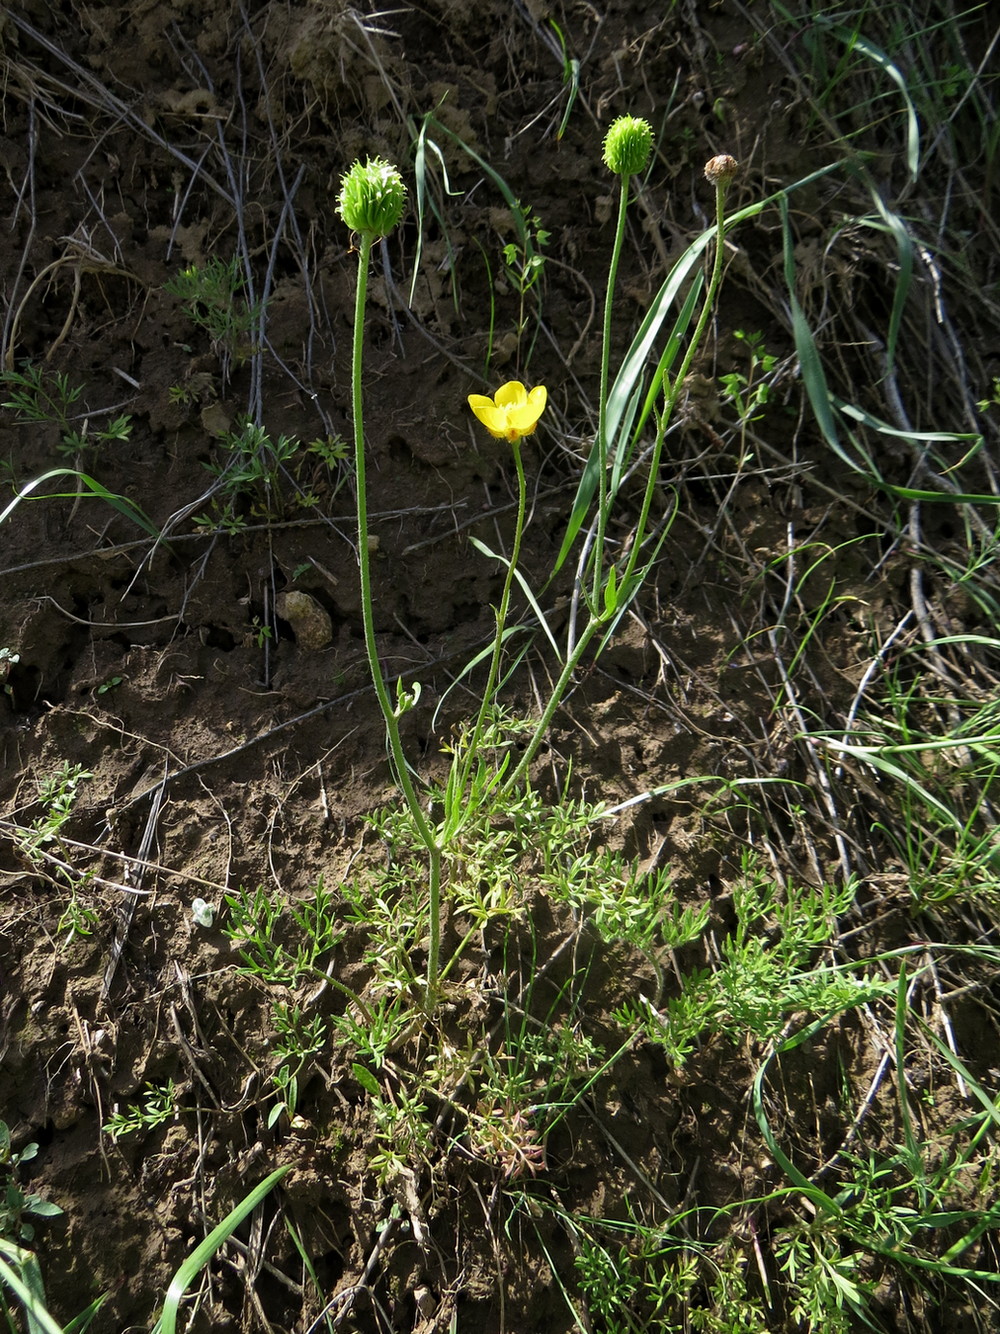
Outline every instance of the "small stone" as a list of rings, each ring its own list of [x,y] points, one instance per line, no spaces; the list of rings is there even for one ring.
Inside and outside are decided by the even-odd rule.
[[[277,614],[289,623],[295,636],[296,643],[305,650],[318,651],[329,645],[333,636],[331,619],[326,610],[310,595],[297,589],[278,594],[275,603]]]
[[[203,429],[212,437],[220,438],[230,433],[233,427],[233,422],[232,418],[223,405],[217,401],[204,404],[200,412],[200,418]]]

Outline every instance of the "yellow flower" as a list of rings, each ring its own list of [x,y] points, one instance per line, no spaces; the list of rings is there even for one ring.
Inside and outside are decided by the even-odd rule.
[[[544,386],[538,386],[528,392],[520,381],[512,381],[501,386],[492,399],[484,395],[474,394],[468,396],[469,404],[473,412],[494,437],[516,443],[523,437],[534,432],[538,421],[546,405],[547,391]]]

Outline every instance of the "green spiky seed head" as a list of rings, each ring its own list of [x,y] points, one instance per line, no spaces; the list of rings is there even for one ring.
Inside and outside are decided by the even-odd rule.
[[[367,159],[364,166],[356,161],[342,178],[337,210],[345,223],[352,231],[369,235],[375,238],[386,236],[400,221],[406,201],[406,188],[399,171],[383,158]]]
[[[625,115],[616,119],[609,129],[605,138],[603,153],[604,162],[612,172],[621,176],[629,176],[638,174],[645,170],[652,149],[653,137],[651,126],[642,118]]]

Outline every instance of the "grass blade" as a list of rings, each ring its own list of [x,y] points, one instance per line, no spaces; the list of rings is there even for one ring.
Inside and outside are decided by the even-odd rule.
[[[886,73],[899,89],[903,99],[906,115],[906,162],[911,181],[915,182],[919,172],[920,148],[920,134],[918,117],[903,74],[887,53],[864,37],[838,24],[832,22],[825,15],[819,14],[815,16],[815,23],[823,26],[852,49],[859,51]]]
[[[791,230],[787,197],[783,195],[779,201],[783,235],[784,273],[792,320],[792,332],[804,384],[818,425],[828,444],[847,465],[857,472],[857,464],[848,455],[841,444],[821,358],[810,327],[795,290],[794,238]]]
[[[291,1168],[290,1163],[273,1172],[255,1187],[212,1231],[195,1249],[177,1270],[169,1286],[161,1315],[154,1328],[154,1334],[175,1334],[179,1304],[196,1278],[249,1213],[258,1205]]]
[[[0,1277],[23,1305],[27,1320],[28,1334],[65,1334],[65,1330],[53,1319],[46,1306],[41,1271],[37,1258],[32,1251],[18,1246],[4,1238],[0,1238]]]
[[[111,492],[100,483],[88,475],[71,468],[55,468],[23,485],[13,499],[0,514],[1,525],[23,500],[31,498],[38,500],[63,498],[76,499],[79,492],[52,493],[42,496],[31,496],[37,487],[53,479],[61,477],[75,477],[94,498],[101,499],[156,539],[160,532],[142,510],[118,494]]]
[[[892,236],[895,241],[899,266],[895,286],[886,342],[886,373],[891,374],[894,367],[895,353],[904,310],[912,279],[914,264],[914,245],[909,231],[901,218],[885,206],[876,189],[872,186],[871,194],[876,207],[883,221],[884,227]],[[874,226],[873,221],[861,219],[863,225]]]
[[[515,569],[514,576],[520,585],[546,636],[556,655],[557,660],[561,660],[560,650],[538,602],[520,569]],[[509,559],[493,551],[476,537],[470,537],[471,544],[484,555],[488,558],[499,562],[505,566],[509,566]]]

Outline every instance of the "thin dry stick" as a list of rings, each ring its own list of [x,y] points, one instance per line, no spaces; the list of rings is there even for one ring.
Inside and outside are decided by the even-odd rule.
[[[103,1005],[108,998],[116,974],[122,951],[132,924],[137,898],[132,894],[120,912],[119,925],[112,943],[109,960],[103,978],[99,1001]],[[140,888],[144,875],[145,867],[149,862],[149,854],[155,840],[160,810],[166,792],[168,777],[165,770],[162,780],[154,792],[135,866],[138,872],[137,879]]]

